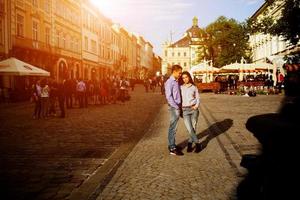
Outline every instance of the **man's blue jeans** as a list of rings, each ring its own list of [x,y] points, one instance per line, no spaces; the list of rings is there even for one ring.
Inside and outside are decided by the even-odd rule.
[[[178,121],[180,117],[180,110],[169,106],[170,120],[170,122],[168,134],[168,142],[169,150],[176,148],[175,139],[176,132],[177,128]]]
[[[189,140],[187,141],[190,143],[195,142],[193,143],[198,143],[198,141],[199,141],[197,137],[196,132],[197,123],[199,115],[199,110],[197,109],[195,110],[191,108],[183,108],[183,116],[184,122],[190,136]]]

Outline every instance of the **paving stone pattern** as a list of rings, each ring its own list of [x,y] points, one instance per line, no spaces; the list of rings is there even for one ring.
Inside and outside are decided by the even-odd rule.
[[[258,153],[260,149],[260,145],[250,132],[245,129],[245,125],[246,121],[250,116],[270,112],[276,112],[282,99],[282,96],[259,96],[252,98],[240,96],[218,95],[207,93],[201,95],[201,113],[198,125],[198,136],[205,147],[200,153],[188,153],[183,149],[184,156],[170,156],[167,149],[167,131],[169,124],[169,116],[167,110],[167,104],[163,106],[155,120],[142,140],[138,143],[112,178],[110,182],[99,195],[97,200],[124,199],[151,199],[155,200],[160,199],[166,199],[179,200],[184,199],[191,200],[221,200],[236,199],[235,193],[236,187],[241,179],[247,172],[238,165],[243,154],[252,153]],[[178,146],[186,147],[187,134],[182,120],[180,120],[176,137]]]
[[[0,104],[0,183],[1,199],[15,200],[20,199],[65,199],[71,194],[73,190],[79,187],[98,169],[106,163],[112,153],[116,151],[122,143],[142,136],[146,131],[152,122],[158,111],[165,102],[164,97],[158,93],[145,93],[143,87],[138,85],[135,91],[131,93],[131,100],[124,105],[120,104],[115,105],[95,106],[90,106],[86,109],[80,109],[76,108],[67,110],[67,115],[65,119],[54,118],[35,120],[31,119],[33,105],[28,103],[12,104]]]

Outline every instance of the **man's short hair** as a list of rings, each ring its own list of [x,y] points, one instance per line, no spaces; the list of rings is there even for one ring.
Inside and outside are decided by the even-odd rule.
[[[182,67],[179,65],[173,65],[171,70],[173,74],[174,71],[176,71],[182,70]]]

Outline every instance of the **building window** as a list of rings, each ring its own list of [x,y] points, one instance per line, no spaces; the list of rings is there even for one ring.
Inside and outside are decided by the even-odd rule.
[[[77,39],[75,39],[74,42],[74,50],[75,52],[79,52],[80,51],[79,47],[79,43]]]
[[[35,21],[33,21],[32,31],[33,37],[32,38],[34,41],[38,41],[38,23]]]
[[[36,7],[38,7],[38,0],[32,0],[32,5]]]
[[[96,53],[97,49],[96,51],[96,41],[92,40],[91,41],[91,51],[94,53]]]
[[[2,26],[3,26],[3,22],[1,18],[0,19],[0,44],[3,44],[3,37],[4,39],[3,34],[4,36],[3,31],[4,30]]]
[[[70,50],[71,46],[70,45],[70,41],[71,39],[69,35],[66,35],[66,47],[65,48],[69,50]]]
[[[54,35],[54,45],[58,47],[59,45],[59,33],[57,30]]]
[[[74,51],[74,41],[72,37],[70,37],[70,50],[73,51]]]
[[[185,51],[184,53],[184,57],[188,56],[187,55]]]
[[[64,37],[62,32],[60,32],[59,35],[59,47],[62,48],[63,48],[63,37]]]
[[[178,57],[182,56],[181,55],[179,51],[178,53]]]
[[[48,45],[50,45],[50,29],[48,26],[45,30],[45,43]]]
[[[167,57],[168,53],[166,49],[165,53],[165,57]]]
[[[62,48],[66,48],[66,37],[63,33],[62,36]]]
[[[50,10],[51,0],[46,0],[45,3],[45,11],[48,13],[50,13]]]
[[[173,51],[172,56],[173,58],[175,55]]]
[[[25,37],[24,36],[24,17],[21,15],[17,14],[17,36]]]
[[[84,43],[85,47],[85,50],[88,51],[88,37],[85,36],[84,39],[85,45]]]
[[[187,65],[186,61],[185,63],[184,61],[184,67],[188,66]]]

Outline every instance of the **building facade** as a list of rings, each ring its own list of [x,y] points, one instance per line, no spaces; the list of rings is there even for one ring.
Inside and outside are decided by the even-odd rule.
[[[250,36],[250,40],[249,40],[252,51],[253,62],[257,63],[271,61],[277,57],[282,57],[289,54],[289,52],[294,50],[298,48],[299,52],[299,44],[295,46],[284,40],[284,38],[280,36],[273,36],[269,34],[257,33]],[[274,6],[269,6],[267,0],[250,18],[255,21],[260,21],[265,15],[272,18],[276,21],[276,19],[280,18],[281,16],[282,9],[284,5],[284,0],[274,2]]]
[[[199,28],[198,23],[198,18],[194,17],[193,20],[193,25],[186,31],[184,35],[181,39],[174,43],[169,42],[165,42],[162,47],[163,47],[162,64],[162,68],[161,70],[163,75],[170,73],[170,69],[172,65],[177,64],[181,65],[183,68],[183,70],[189,71],[191,68],[193,66],[200,62],[199,58],[199,54],[204,53],[204,39],[206,35],[203,29]]]
[[[82,71],[83,73],[81,78],[94,80],[98,78],[101,74],[101,70],[100,72],[98,65],[99,57],[99,37],[98,39],[99,33],[99,23],[98,19],[99,17],[99,13],[97,9],[87,0],[83,1],[82,0],[81,10],[82,32],[81,36],[82,46]]]
[[[50,44],[52,47],[52,60],[53,64],[52,68],[48,69],[52,75],[52,77],[58,80],[81,78],[84,76],[84,70],[82,64],[82,32],[81,5],[80,1],[72,0],[53,0],[47,2],[52,2],[52,10],[53,10],[51,19],[52,33],[52,44]]]
[[[152,74],[151,74],[152,76],[157,75],[161,75],[162,59],[161,57],[153,53],[153,68],[151,70]]]
[[[114,24],[110,19],[106,17],[87,0],[0,0],[0,61],[10,57],[14,57],[50,72],[52,78],[57,80],[74,79],[101,79],[107,76],[118,74],[124,76],[133,77],[141,67],[147,68],[151,67],[151,63],[149,55],[153,56],[153,46],[148,42],[146,50],[146,42],[143,38],[142,44],[139,43],[139,36],[136,36],[119,25]],[[0,76],[0,82],[11,82],[8,77]]]

